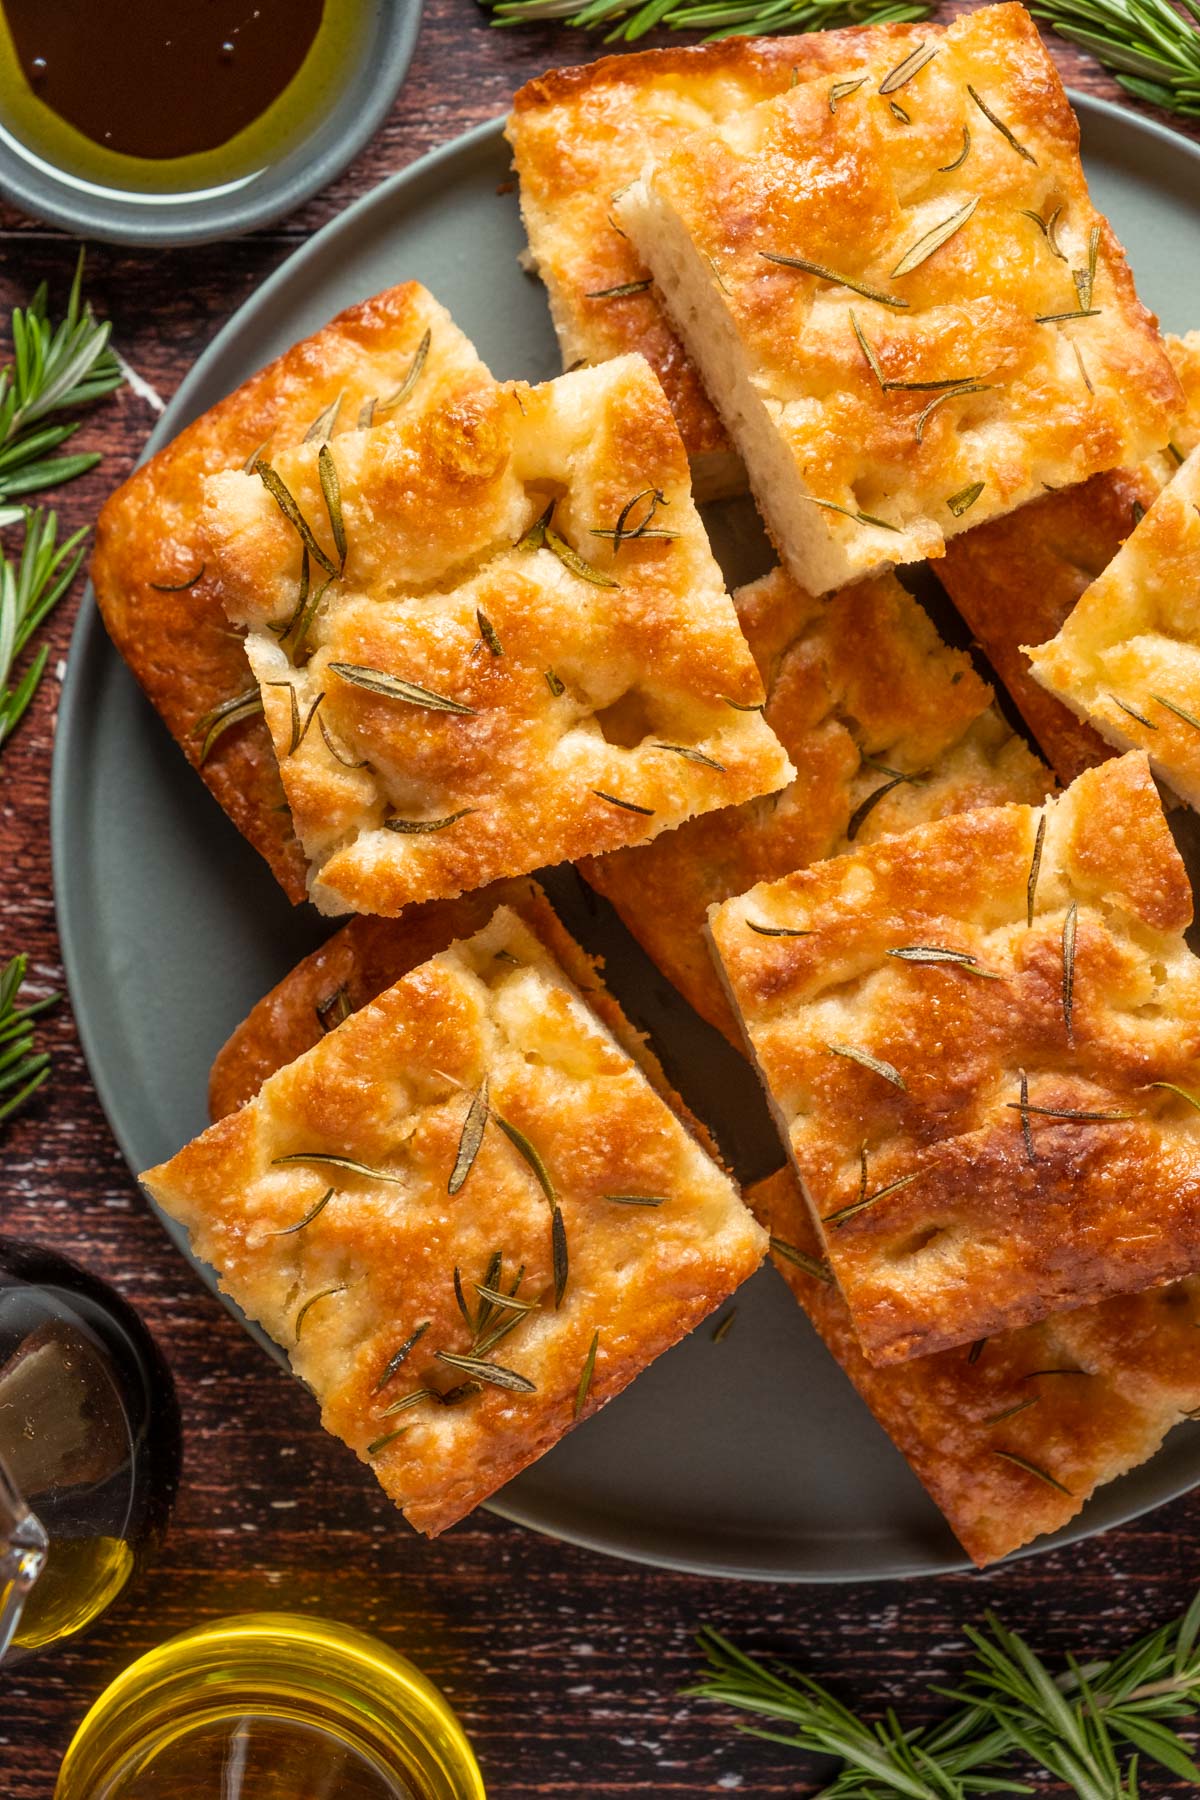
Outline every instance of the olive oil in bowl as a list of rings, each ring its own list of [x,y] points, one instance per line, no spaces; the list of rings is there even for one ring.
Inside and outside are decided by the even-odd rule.
[[[364,1633],[309,1615],[247,1614],[188,1631],[139,1659],[100,1697],[77,1731],[60,1771],[55,1800],[260,1800],[485,1800],[483,1784],[468,1741],[446,1699],[411,1663]]]
[[[1,0],[5,33],[0,45],[3,125],[26,149],[77,179],[135,192],[185,193],[247,178],[294,144],[328,106],[350,65],[365,9],[353,0],[123,0]]]
[[[92,236],[134,243],[194,243],[251,228],[295,206],[340,170],[385,117],[410,59],[421,0],[0,0],[0,191],[25,209]]]

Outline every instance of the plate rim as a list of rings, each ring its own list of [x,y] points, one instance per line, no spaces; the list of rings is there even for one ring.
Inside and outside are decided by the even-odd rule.
[[[192,1256],[184,1228],[160,1210],[142,1187],[123,1125],[120,1103],[105,1075],[101,1034],[89,1010],[76,1002],[84,984],[83,921],[77,918],[69,870],[68,820],[74,798],[73,743],[87,709],[86,667],[97,656],[118,655],[107,636],[89,580],[82,595],[68,650],[67,671],[58,702],[50,787],[50,833],[54,912],[66,984],[87,1070],[107,1122],[136,1187],[196,1278],[278,1364],[292,1373],[284,1351],[221,1291],[215,1272]],[[137,462],[139,467],[192,420],[191,396],[276,295],[302,281],[306,268],[396,193],[434,181],[444,164],[455,163],[502,138],[507,115],[500,113],[437,146],[359,196],[294,251],[239,306],[196,359],[152,429]],[[696,1576],[792,1586],[824,1586],[918,1579],[977,1572],[966,1555],[862,1569],[781,1568],[764,1564],[734,1563],[632,1545],[617,1533],[566,1521],[554,1510],[526,1506],[502,1492],[482,1504],[492,1514],[557,1541],[640,1565]],[[991,1567],[999,1568],[1104,1534],[1200,1488],[1200,1459],[1194,1476],[1170,1483],[1153,1498],[1130,1501],[1103,1524],[1088,1524],[1090,1501],[1069,1525],[1020,1549]],[[1068,97],[1075,112],[1147,137],[1172,152],[1183,150],[1200,169],[1200,143],[1123,105],[1069,88]]]

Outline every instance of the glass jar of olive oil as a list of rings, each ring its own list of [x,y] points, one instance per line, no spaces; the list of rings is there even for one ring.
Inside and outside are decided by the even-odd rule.
[[[0,1656],[7,1661],[73,1637],[115,1600],[162,1534],[176,1487],[179,1467],[179,1423],[170,1374],[144,1326],[120,1296],[77,1265],[48,1251],[0,1238]]]
[[[412,1664],[371,1637],[339,1624],[305,1615],[247,1614],[186,1632],[139,1659],[112,1684],[84,1719],[62,1764],[54,1800],[302,1800],[486,1800],[483,1783],[467,1738],[445,1698]]]

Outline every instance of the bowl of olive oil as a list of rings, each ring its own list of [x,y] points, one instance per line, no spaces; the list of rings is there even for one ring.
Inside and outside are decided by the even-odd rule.
[[[117,1677],[84,1718],[66,1754],[54,1792],[57,1800],[271,1800],[486,1800],[483,1781],[467,1736],[445,1697],[406,1657],[356,1629],[312,1615],[259,1613],[218,1620],[189,1630],[144,1655]]]
[[[419,25],[419,0],[138,0],[0,0],[0,193],[22,209],[82,235],[136,245],[180,245],[228,237],[267,223],[292,210],[342,170],[383,121],[408,68]]]

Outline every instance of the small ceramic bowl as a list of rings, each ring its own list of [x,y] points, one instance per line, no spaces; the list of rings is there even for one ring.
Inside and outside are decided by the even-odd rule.
[[[232,237],[269,223],[290,212],[338,175],[376,131],[386,116],[409,67],[419,28],[422,0],[368,0],[353,51],[353,66],[338,71],[335,96],[329,105],[314,111],[312,128],[241,178],[184,192],[133,191],[61,169],[22,142],[6,124],[0,107],[0,194],[22,210],[82,237],[136,246],[183,246]]]

